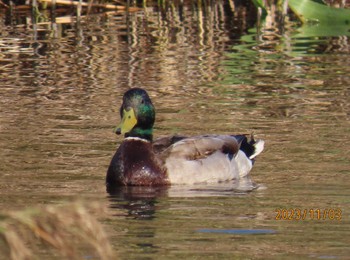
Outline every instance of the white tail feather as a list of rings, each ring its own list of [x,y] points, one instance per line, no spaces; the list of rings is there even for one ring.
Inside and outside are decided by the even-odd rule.
[[[254,153],[249,157],[249,159],[253,159],[261,153],[264,149],[264,143],[266,143],[262,140],[257,140],[255,144],[253,145],[255,149]]]

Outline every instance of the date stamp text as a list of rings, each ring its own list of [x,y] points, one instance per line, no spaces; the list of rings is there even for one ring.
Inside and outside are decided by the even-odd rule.
[[[299,221],[306,220],[336,220],[340,221],[342,218],[342,210],[338,208],[329,208],[321,209],[317,208],[313,209],[312,208],[308,209],[290,208],[291,209],[281,208],[277,208],[279,209],[275,209],[275,220]]]

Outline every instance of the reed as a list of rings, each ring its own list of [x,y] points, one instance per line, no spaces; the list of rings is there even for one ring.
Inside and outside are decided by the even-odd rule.
[[[0,225],[0,236],[3,243],[2,250],[3,254],[14,260],[22,260],[29,259],[43,252],[50,254],[58,253],[68,259],[80,259],[88,254],[98,257],[103,260],[112,259],[112,249],[102,226],[94,216],[94,213],[105,211],[98,203],[92,203],[87,206],[80,202],[76,202],[60,206],[48,206],[28,209],[23,211],[7,212],[2,214]],[[53,248],[56,252],[52,252]]]

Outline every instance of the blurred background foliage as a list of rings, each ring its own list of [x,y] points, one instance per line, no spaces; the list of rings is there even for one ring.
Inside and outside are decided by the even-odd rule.
[[[258,20],[258,26],[264,24],[272,25],[279,29],[286,30],[289,25],[289,21],[298,21],[304,24],[308,22],[309,26],[302,29],[302,37],[317,36],[328,36],[349,35],[350,13],[348,0],[254,0],[250,1],[236,0],[223,0],[219,1],[205,0],[156,0],[130,0],[126,1],[120,0],[90,0],[86,1],[58,0],[0,0],[0,9],[7,14],[7,20],[13,20],[19,17],[26,17],[26,23],[70,23],[82,18],[90,14],[101,13],[109,14],[117,12],[133,12],[142,11],[146,13],[154,10],[159,12],[163,18],[174,23],[177,19],[181,20],[184,16],[189,15],[185,10],[195,10],[210,13],[220,12],[224,19],[228,19],[239,9],[244,8],[241,13],[245,18],[246,21]],[[309,24],[320,24],[322,27],[311,26]],[[31,18],[27,17],[29,12]],[[216,23],[221,22],[217,19]],[[270,23],[272,18],[273,24]]]

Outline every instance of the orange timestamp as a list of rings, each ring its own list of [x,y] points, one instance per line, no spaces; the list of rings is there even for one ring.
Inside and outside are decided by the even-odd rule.
[[[282,209],[275,209],[275,220],[288,220],[292,221],[309,220],[336,220],[340,221],[342,218],[342,210],[338,208],[320,209],[319,208],[313,209],[312,208],[308,209],[304,209],[294,208],[286,209],[280,208]]]

